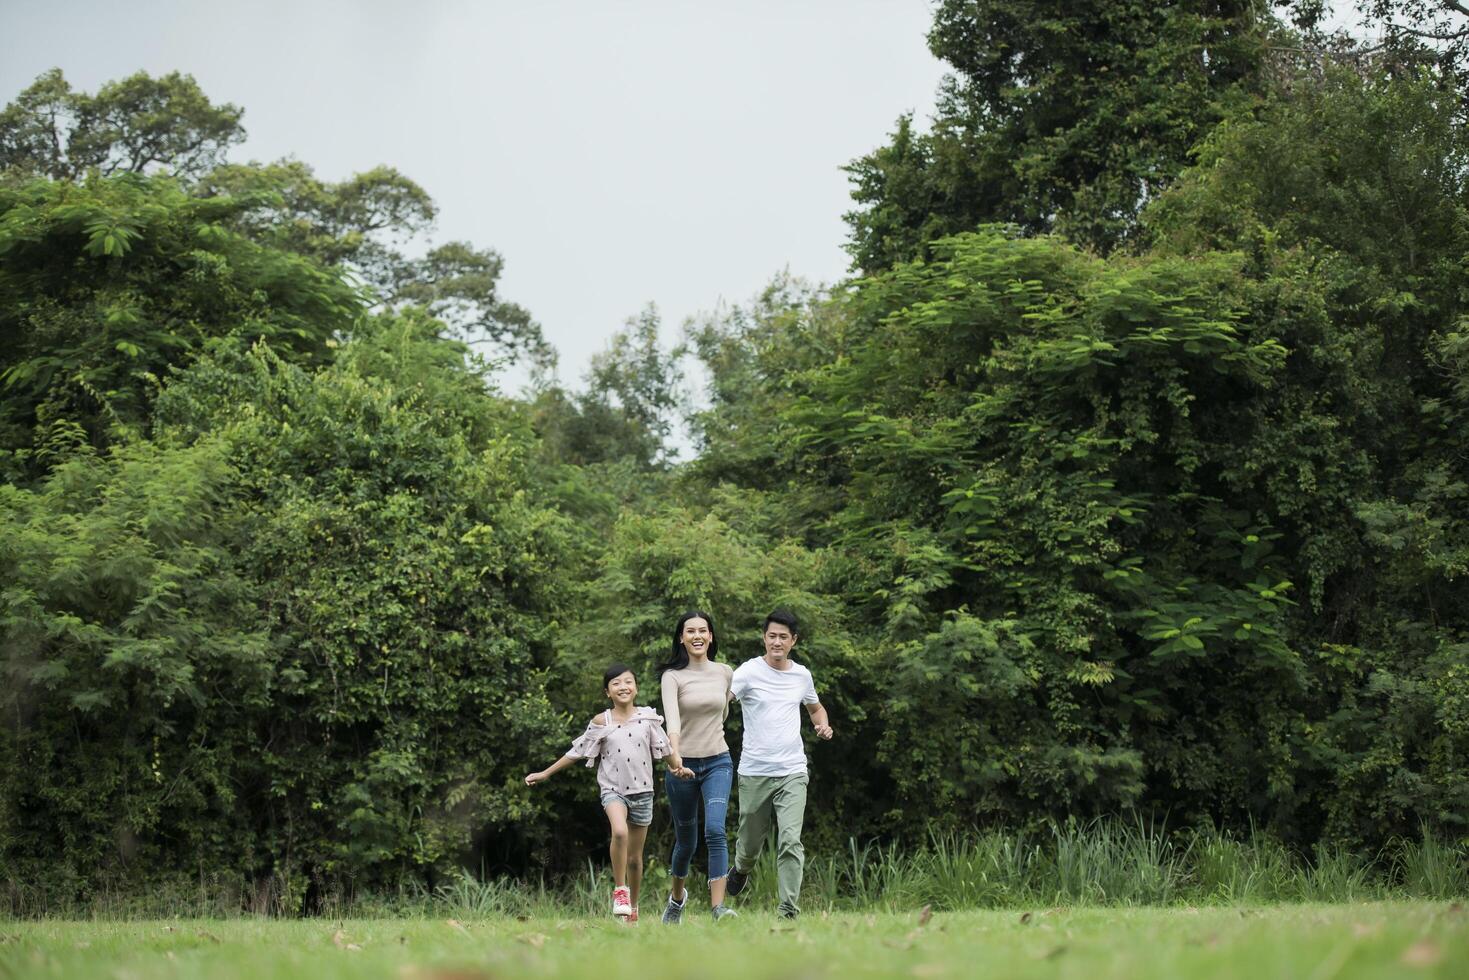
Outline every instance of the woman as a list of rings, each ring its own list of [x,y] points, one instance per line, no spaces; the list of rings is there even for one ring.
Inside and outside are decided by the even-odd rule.
[[[716,661],[717,645],[712,619],[706,612],[685,612],[674,629],[670,659],[656,669],[660,675],[665,726],[675,758],[682,758],[683,768],[668,772],[665,782],[675,830],[675,842],[670,863],[673,888],[662,918],[663,923],[679,923],[687,897],[685,884],[698,841],[699,809],[702,802],[712,916],[717,920],[737,913],[723,905],[729,864],[725,820],[733,773],[732,761],[724,735],[733,669]]]

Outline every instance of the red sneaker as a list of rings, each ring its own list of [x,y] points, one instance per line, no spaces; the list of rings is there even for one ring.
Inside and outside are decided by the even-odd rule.
[[[612,912],[613,916],[625,917],[631,915],[630,890],[625,886],[620,886],[613,889]]]

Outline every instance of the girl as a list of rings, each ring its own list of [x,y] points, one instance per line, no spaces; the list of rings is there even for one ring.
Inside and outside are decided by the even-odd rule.
[[[698,843],[701,806],[707,855],[711,913],[716,920],[737,914],[724,904],[729,866],[725,821],[734,768],[723,730],[730,699],[732,668],[716,661],[717,647],[712,618],[705,612],[689,611],[674,626],[669,660],[659,666],[663,709],[668,720],[668,732],[674,754],[688,767],[684,779],[668,778],[667,791],[676,838],[670,863],[671,892],[661,920],[669,925],[681,922],[687,897],[685,884]]]
[[[612,914],[630,923],[637,921],[644,844],[652,816],[653,760],[669,756],[670,770],[680,776],[686,771],[663,730],[661,717],[651,708],[635,706],[637,684],[631,669],[617,662],[604,671],[604,692],[612,702],[612,708],[593,717],[582,735],[576,739],[566,754],[545,770],[528,774],[524,781],[531,787],[580,759],[585,759],[587,767],[597,767],[600,799],[611,828],[610,854],[614,881]]]

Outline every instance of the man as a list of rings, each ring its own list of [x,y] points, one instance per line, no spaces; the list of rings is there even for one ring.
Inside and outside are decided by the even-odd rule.
[[[807,763],[800,731],[800,705],[804,705],[819,738],[830,739],[833,734],[825,708],[820,704],[809,669],[789,659],[799,637],[797,619],[789,611],[777,610],[767,617],[763,628],[764,656],[747,661],[734,672],[730,694],[741,704],[744,721],[744,737],[738,773],[740,823],[734,864],[727,881],[727,895],[736,896],[742,891],[774,821],[776,832],[779,915],[793,920],[799,913],[798,899],[803,876],[804,852],[800,839],[803,822],[808,781]]]

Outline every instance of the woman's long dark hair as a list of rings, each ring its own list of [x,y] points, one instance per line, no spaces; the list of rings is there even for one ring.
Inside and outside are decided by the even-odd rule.
[[[708,659],[712,661],[717,658],[717,635],[713,619],[705,611],[691,610],[681,616],[673,630],[671,656],[666,662],[657,666],[656,672],[660,679],[667,670],[681,670],[689,665],[689,656],[681,641],[682,632],[686,623],[693,618],[701,618],[708,624],[710,632],[710,641],[707,654]]]

